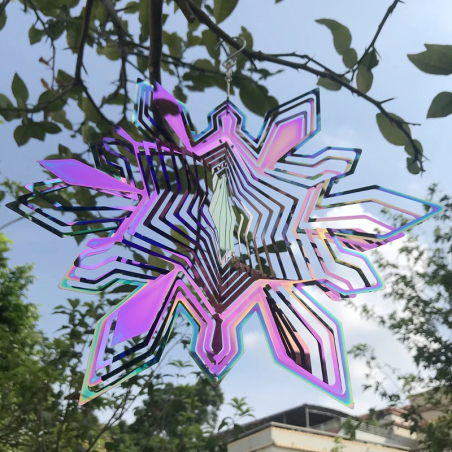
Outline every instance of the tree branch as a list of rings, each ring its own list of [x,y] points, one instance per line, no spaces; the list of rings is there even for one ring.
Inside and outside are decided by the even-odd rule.
[[[413,148],[416,160],[419,163],[421,172],[423,172],[422,153],[409,133],[404,126],[410,123],[393,118],[387,110],[383,107],[382,103],[362,92],[345,81],[342,76],[327,68],[324,72],[308,65],[308,63],[298,63],[264,53],[261,51],[254,51],[246,48],[241,51],[246,57],[260,61],[264,61],[291,68],[308,72],[319,77],[328,79],[338,84],[354,94],[364,99],[373,105],[393,124],[406,136],[407,140]],[[237,50],[242,46],[236,41],[215,23],[210,18],[207,14],[203,11],[191,0],[186,0],[199,21],[205,25],[221,39]]]
[[[163,44],[163,0],[149,0],[149,33],[150,39],[148,65],[150,81],[154,86],[156,82],[161,84],[161,60]],[[168,127],[160,111],[152,106],[152,113],[158,127],[168,141],[173,143],[177,143],[177,141]]]
[[[5,111],[3,112],[11,111],[31,113],[35,113],[39,112],[43,110],[48,106],[64,97],[64,96],[74,88],[75,84],[76,83],[72,83],[64,89],[54,98],[48,101],[41,103],[37,104],[30,108],[18,108],[14,107],[8,108],[0,108],[0,112]]]
[[[390,6],[378,27],[375,35],[368,48],[369,49],[374,48],[376,42],[385,24],[389,17],[394,11],[398,4],[398,3],[402,3],[402,0],[395,0]]]
[[[81,71],[83,64],[84,48],[88,34],[89,28],[90,18],[94,0],[87,0],[85,8],[83,25],[82,30],[78,51],[75,74],[75,79],[77,83],[81,81]]]
[[[175,67],[179,67],[188,68],[192,69],[204,74],[220,76],[224,78],[225,73],[218,70],[210,70],[197,66],[193,63],[189,63],[181,58],[173,56],[162,51],[162,57],[161,61],[167,64],[172,65]],[[137,52],[130,52],[131,55],[140,56],[144,56]],[[237,74],[235,77],[238,78],[247,78],[242,75]],[[137,69],[136,65],[129,61],[127,62]],[[134,44],[138,47],[142,47],[138,44]]]
[[[132,39],[131,35],[123,28],[122,22],[117,13],[113,4],[110,0],[100,0],[101,4],[103,5],[109,16],[115,28],[118,33],[119,40],[124,40],[128,38]]]
[[[190,7],[187,3],[186,0],[174,0],[177,5],[189,23],[193,23],[194,22],[196,18],[192,11]]]
[[[161,57],[163,45],[163,32],[162,28],[163,0],[149,0],[149,32],[150,40],[148,64],[150,81],[152,85],[156,82],[161,83]]]
[[[284,57],[293,57],[301,59],[306,60],[305,64],[309,64],[311,62],[320,67],[326,71],[332,72],[330,69],[318,61],[311,57],[307,55],[303,54],[298,54],[295,52],[290,52],[292,53],[271,54],[268,55],[281,58]]]
[[[3,14],[5,10],[7,5],[9,4],[10,0],[4,0],[0,6],[0,17]]]
[[[20,217],[6,223],[0,226],[0,231],[4,230],[7,227],[13,224],[14,224],[19,221],[23,220],[25,217],[20,216]]]
[[[92,105],[100,117],[109,124],[111,124],[111,122],[103,113],[100,108],[99,108],[90,94],[88,89],[85,84],[81,83],[82,88],[85,94]]]
[[[402,3],[402,0],[394,0],[394,2],[390,5],[378,27],[376,32],[371,42],[361,57],[353,67],[349,69],[346,73],[352,72],[355,73],[357,69],[362,62],[366,55],[370,53],[375,47],[376,42],[386,22],[395,9],[399,3]]]

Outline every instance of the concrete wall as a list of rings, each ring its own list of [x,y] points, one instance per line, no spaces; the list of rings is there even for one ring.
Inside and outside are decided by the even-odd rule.
[[[273,424],[264,429],[251,434],[228,445],[228,452],[285,452],[289,451],[312,452],[328,452],[337,445],[334,441],[334,435],[328,435],[327,433],[303,428],[285,428]],[[395,448],[361,441],[350,441],[343,438],[344,452],[399,452],[409,449],[400,447]]]

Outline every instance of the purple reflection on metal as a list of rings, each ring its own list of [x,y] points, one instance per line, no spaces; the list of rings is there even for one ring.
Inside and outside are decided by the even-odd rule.
[[[62,288],[99,294],[110,289],[130,287],[130,293],[97,323],[80,402],[85,403],[156,363],[161,357],[177,316],[182,315],[190,322],[194,332],[188,351],[212,383],[218,383],[231,369],[243,353],[242,328],[251,315],[257,314],[275,362],[344,404],[353,405],[342,327],[339,321],[314,298],[315,293],[321,291],[334,301],[383,288],[383,282],[364,252],[404,236],[403,231],[425,220],[441,210],[440,206],[389,190],[376,185],[340,192],[332,190],[340,180],[354,173],[361,150],[327,147],[315,153],[302,153],[300,148],[319,131],[319,94],[317,89],[268,112],[258,137],[247,133],[245,116],[231,103],[223,103],[209,115],[207,128],[199,134],[195,133],[186,108],[160,85],[153,86],[140,81],[137,86],[137,98],[133,121],[149,140],[136,141],[119,127],[117,132],[121,139],[107,138],[93,148],[96,169],[74,159],[39,162],[58,178],[27,186],[29,192],[8,207],[60,236],[109,232],[109,237],[95,237],[88,242],[61,283]],[[118,200],[120,205],[68,207],[52,200],[52,196],[72,186],[91,188]],[[181,142],[181,146],[169,145],[150,114],[152,101]],[[407,218],[404,226],[394,227],[379,220],[363,209],[364,204],[370,210],[384,207]],[[69,222],[56,217],[54,211],[84,213],[84,218]],[[147,259],[126,257],[120,244],[146,255]],[[43,200],[54,209],[50,213],[41,207]]]

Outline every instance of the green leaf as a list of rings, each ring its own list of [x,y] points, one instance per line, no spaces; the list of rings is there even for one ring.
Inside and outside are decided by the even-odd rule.
[[[81,23],[77,23],[71,22],[67,24],[67,30],[66,37],[68,46],[71,50],[73,53],[77,53],[81,35],[82,29]]]
[[[407,168],[410,173],[414,175],[416,175],[420,173],[420,169],[419,162],[414,159],[416,158],[412,157],[407,157],[406,161],[407,163]]]
[[[358,60],[358,56],[356,50],[352,48],[348,48],[343,55],[343,62],[346,67],[350,68],[354,66],[357,62]]]
[[[225,20],[232,13],[236,6],[239,0],[214,0],[214,4],[213,13],[217,23],[218,24]]]
[[[31,138],[34,138],[40,140],[40,141],[44,141],[45,137],[45,127],[42,127],[42,123],[36,123],[32,121],[27,125],[28,132]]]
[[[436,118],[445,117],[452,114],[452,92],[441,92],[434,98],[431,104],[427,114],[427,118]]]
[[[360,64],[358,68],[356,82],[357,80],[357,88],[364,93],[367,93],[371,88],[373,81],[373,75],[372,71],[365,66],[364,66]]]
[[[56,40],[62,35],[65,30],[65,26],[63,22],[57,21],[53,21],[47,26],[49,36],[54,40]]]
[[[61,84],[63,85],[72,83],[74,79],[74,77],[68,74],[64,71],[60,69],[61,70],[58,70],[56,79],[57,83]]]
[[[0,190],[0,202],[3,201],[6,195],[6,192],[2,190]]]
[[[102,26],[106,22],[108,15],[106,8],[104,6],[101,1],[97,0],[98,1],[94,1],[91,14],[91,23],[94,25],[95,20],[99,21]]]
[[[139,20],[141,27],[139,39],[140,43],[144,42],[148,39],[149,35],[149,14],[148,10],[149,6],[149,0],[139,0]]]
[[[169,64],[162,60],[161,65],[162,70],[168,73],[173,76],[175,76],[176,75],[174,71]]]
[[[204,44],[203,39],[202,37],[195,35],[190,31],[187,32],[187,37],[186,44],[187,48],[190,48],[195,46],[202,45]]]
[[[126,4],[124,11],[124,13],[130,14],[134,14],[138,12],[139,10],[139,3],[135,1],[131,1]]]
[[[45,133],[54,134],[56,134],[62,131],[62,129],[56,124],[52,122],[44,121],[37,123],[40,127]]]
[[[60,0],[59,3],[59,4],[63,6],[67,6],[69,8],[73,8],[77,6],[80,0]]]
[[[87,144],[91,142],[96,142],[101,140],[102,138],[101,133],[97,132],[95,128],[87,123],[85,123],[82,127],[81,129],[83,141]]]
[[[28,90],[25,84],[18,74],[16,72],[15,74],[12,83],[12,91],[18,103],[18,105],[21,104],[24,106],[29,96]]]
[[[27,143],[31,137],[29,131],[27,127],[23,125],[20,125],[15,129],[14,134],[14,138],[18,146],[21,146]]]
[[[85,114],[85,119],[94,123],[96,123],[99,121],[100,117],[98,113],[88,98],[84,97],[78,104],[80,108]]]
[[[65,158],[63,157],[59,154],[50,154],[46,156],[45,155],[44,160],[57,160]]]
[[[17,119],[21,117],[21,116],[20,112],[8,111],[2,111],[4,112],[0,112],[0,113],[4,118],[8,122],[14,119]],[[0,109],[3,108],[7,109],[14,108],[14,106],[10,100],[4,94],[0,94]]]
[[[59,155],[65,158],[72,158],[72,153],[69,148],[61,144],[59,144],[58,149]]]
[[[182,57],[183,51],[183,39],[175,32],[169,33],[163,30],[163,43],[167,45],[169,50],[170,55],[176,57]]]
[[[55,121],[63,125],[65,128],[69,130],[73,130],[73,128],[72,124],[66,117],[66,111],[64,110],[58,110],[60,111],[52,112],[50,113],[50,117]]]
[[[115,92],[113,92],[105,98],[105,96],[103,99],[101,104],[105,103],[111,105],[123,105],[124,103],[125,97],[123,93]]]
[[[218,43],[218,39],[217,37],[212,31],[208,30],[204,30],[202,33],[202,43],[204,44],[209,55],[211,57],[215,60],[218,60],[220,56],[220,48],[215,48],[216,44]]]
[[[115,443],[111,442],[106,442],[104,446],[107,451],[108,452],[115,451],[116,447]]]
[[[7,15],[6,16],[6,12],[5,10],[1,16],[0,14],[0,32],[3,29],[6,23]]]
[[[61,110],[65,105],[65,100],[62,98],[55,100],[59,95],[58,91],[52,90],[48,90],[43,92],[40,96],[38,100],[38,104],[44,104],[49,103],[45,106],[44,111],[49,112],[53,112]]]
[[[377,121],[380,131],[385,139],[392,144],[399,146],[404,146],[408,141],[408,139],[404,133],[394,124],[385,116],[381,113],[378,113],[376,116]],[[403,121],[403,119],[394,114],[390,113],[390,116],[398,120]],[[405,124],[403,127],[411,136],[411,131],[409,126]]]
[[[281,69],[272,73],[268,70],[264,68],[259,68],[255,71],[261,75],[261,78],[266,79],[271,76],[277,75],[285,70]]]
[[[345,26],[334,20],[330,19],[317,19],[316,22],[327,27],[331,31],[333,35],[333,40],[335,49],[340,55],[344,55],[345,53],[350,47],[352,41],[352,37],[349,29]]]
[[[415,156],[415,152],[413,146],[410,142],[407,142],[404,147],[405,151],[409,156],[413,157]],[[416,139],[413,140],[418,150],[419,152],[420,150],[420,155],[423,155],[423,148],[421,143]]]
[[[72,308],[75,309],[79,306],[80,302],[80,300],[78,299],[68,299],[68,301]]]
[[[251,50],[253,49],[253,44],[254,44],[252,35],[246,28],[242,26],[241,29],[241,33],[238,35],[241,36],[246,42],[246,49]]]
[[[108,42],[105,47],[97,47],[97,53],[100,54],[104,55],[109,59],[113,61],[119,60],[120,56],[120,51],[119,46],[117,43],[113,42]]]
[[[210,60],[204,59],[199,59],[194,62],[194,66],[210,71],[214,71],[215,69],[215,68]]]
[[[187,89],[194,91],[204,91],[205,88],[216,86],[217,78],[223,78],[221,77],[217,77],[213,75],[207,74],[192,69],[185,73],[182,78],[186,81],[191,81],[193,85],[186,85]],[[211,71],[215,70],[215,68],[210,60],[204,59],[199,59],[194,62],[194,66],[198,67],[205,70]]]
[[[140,254],[136,252],[133,252],[133,259],[138,262],[142,263],[147,264],[147,260]]]
[[[239,36],[246,40],[246,49],[251,50],[252,50],[253,46],[253,38],[251,34],[245,27],[241,27],[241,32]],[[236,69],[236,71],[240,72],[244,69],[246,64],[249,60],[248,59],[243,53],[239,53],[236,58],[237,62]],[[235,52],[235,49],[230,48],[232,52]]]
[[[176,85],[173,91],[173,95],[177,98],[176,99],[184,103],[187,101],[187,97],[182,88],[180,85]]]
[[[363,58],[360,64],[369,69],[372,69],[376,67],[379,63],[379,62],[376,51],[372,50],[371,52],[366,53],[366,54]]]
[[[268,90],[264,86],[260,85],[251,79],[245,79],[240,82],[240,97],[244,105],[252,112],[260,116],[264,116],[269,110],[279,105],[276,99],[268,94]]]
[[[148,67],[148,58],[144,56],[138,55],[137,56],[137,65],[141,72],[145,73]]]
[[[339,91],[342,87],[342,85],[328,78],[320,77],[318,81],[317,85],[329,90],[334,91]],[[349,83],[349,82],[348,78],[342,77],[342,79],[345,83]]]
[[[427,50],[418,54],[411,54],[407,55],[410,61],[420,70],[429,74],[442,75],[448,75],[452,74],[452,45],[442,45],[424,44]]]
[[[42,37],[44,37],[46,34],[44,30],[37,29],[35,26],[32,26],[29,30],[28,36],[29,36],[30,45],[32,45],[36,43],[41,41]]]

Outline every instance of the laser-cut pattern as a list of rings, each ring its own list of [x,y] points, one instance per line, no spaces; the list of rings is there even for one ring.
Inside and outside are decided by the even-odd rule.
[[[319,131],[319,93],[317,89],[269,111],[257,139],[247,133],[245,115],[229,101],[209,113],[207,130],[195,134],[187,109],[161,86],[139,81],[133,122],[149,141],[137,142],[121,128],[116,129],[121,139],[107,138],[92,148],[96,169],[74,159],[38,162],[57,178],[25,186],[29,192],[8,207],[60,236],[67,236],[109,231],[109,237],[92,237],[59,286],[72,290],[98,293],[127,284],[134,290],[97,323],[80,400],[83,404],[158,362],[178,314],[184,316],[193,327],[190,354],[213,384],[220,382],[243,353],[242,327],[252,314],[258,315],[275,362],[350,407],[353,403],[341,324],[312,295],[319,288],[334,301],[383,288],[383,282],[364,252],[404,236],[402,232],[440,212],[441,206],[374,185],[341,192],[333,189],[341,179],[353,174],[360,158],[361,150],[328,147],[313,154],[304,154],[300,148]],[[80,186],[103,193],[117,202],[107,206],[68,206],[55,199],[59,191]],[[407,218],[406,224],[397,227],[384,223],[362,209],[363,204],[371,210],[384,207]],[[161,131],[150,114],[152,102],[181,142],[181,147],[168,144],[168,131]],[[68,223],[53,212],[84,212],[85,219]],[[147,262],[126,257],[125,246],[148,256]],[[113,348],[113,355],[107,355],[106,348]]]

